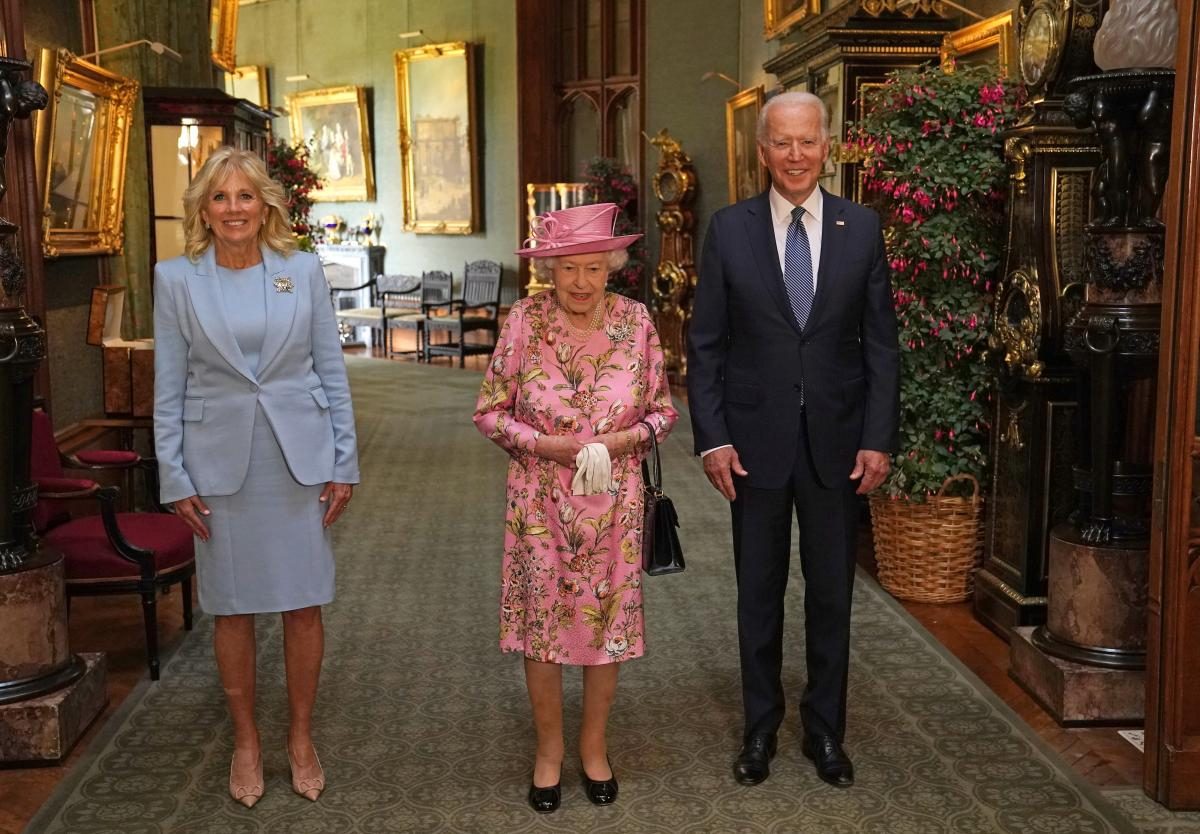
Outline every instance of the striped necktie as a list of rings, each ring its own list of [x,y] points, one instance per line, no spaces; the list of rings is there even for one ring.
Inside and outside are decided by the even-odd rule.
[[[805,208],[797,206],[793,209],[791,223],[787,231],[784,257],[784,281],[796,321],[801,330],[805,327],[812,308],[814,296],[814,287],[812,261],[809,239],[803,223]]]

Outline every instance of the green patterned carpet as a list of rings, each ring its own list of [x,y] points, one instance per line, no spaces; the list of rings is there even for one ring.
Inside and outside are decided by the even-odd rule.
[[[612,759],[622,790],[616,806],[597,810],[585,800],[570,737],[561,811],[539,818],[524,804],[534,744],[519,658],[497,651],[497,601],[506,456],[476,433],[470,420],[479,374],[362,359],[351,362],[365,481],[337,534],[338,598],[327,610],[328,648],[315,736],[330,786],[316,806],[291,793],[287,779],[281,630],[277,618],[260,617],[260,707],[267,777],[267,796],[250,812],[228,800],[225,789],[231,746],[224,706],[211,655],[209,617],[174,652],[159,684],[141,683],[28,830],[32,832],[239,834],[383,834],[387,832],[606,832],[671,834],[711,832],[912,834],[1030,832],[1057,834],[1168,830],[1160,818],[1135,829],[1126,815],[1153,816],[1157,806],[1123,802],[1125,814],[1080,783],[979,682],[952,659],[870,580],[860,579],[856,595],[848,747],[858,767],[858,785],[846,792],[823,785],[800,753],[795,714],[790,713],[770,781],[753,789],[735,785],[729,771],[741,725],[732,567],[726,505],[701,476],[684,422],[665,446],[666,487],[680,509],[688,572],[646,582],[649,655],[625,666],[611,727]],[[786,688],[798,696],[803,684],[798,565],[793,576]],[[568,734],[578,727],[579,676],[567,674]]]

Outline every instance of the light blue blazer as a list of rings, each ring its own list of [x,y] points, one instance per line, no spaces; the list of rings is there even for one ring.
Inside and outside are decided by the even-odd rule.
[[[163,503],[196,495],[229,496],[239,490],[247,474],[256,408],[261,405],[296,481],[309,486],[329,482],[358,483],[359,473],[354,417],[343,356],[324,273],[316,256],[301,251],[285,257],[264,246],[261,251],[268,279],[266,331],[257,374],[248,365],[225,318],[212,246],[196,264],[182,256],[155,265],[155,384],[154,433]]]

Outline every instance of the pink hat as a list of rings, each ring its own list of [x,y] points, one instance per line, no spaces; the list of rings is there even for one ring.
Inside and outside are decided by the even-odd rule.
[[[639,233],[613,236],[618,210],[616,203],[596,203],[549,211],[535,218],[532,224],[531,235],[525,242],[525,248],[517,250],[515,254],[526,257],[547,257],[609,251],[628,247],[635,240],[643,236]]]

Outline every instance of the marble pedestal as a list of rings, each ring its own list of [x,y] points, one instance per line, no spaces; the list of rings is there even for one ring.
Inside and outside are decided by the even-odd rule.
[[[1140,724],[1145,716],[1145,666],[1148,551],[1143,543],[1094,545],[1082,541],[1074,527],[1060,524],[1050,536],[1047,620],[1045,626],[1016,628],[1010,643],[1011,674],[1063,725],[1103,723],[1116,724]]]
[[[64,583],[64,563],[62,554],[43,548],[18,567],[0,573],[0,762],[54,762],[63,758],[107,703],[106,666],[104,654],[72,655],[69,650]]]
[[[1145,670],[1128,670],[1081,664],[1048,654],[1034,645],[1032,637],[1036,627],[1013,628],[1010,644],[1011,674],[1063,727],[1096,724],[1139,725],[1144,721],[1145,705]]]
[[[43,548],[18,568],[0,573],[0,703],[37,696],[67,683],[81,672],[69,651],[64,580],[64,562],[62,554]]]
[[[86,653],[78,655],[84,666],[84,673],[72,683],[40,697],[0,705],[0,762],[56,762],[63,759],[107,704],[106,660],[103,653]]]

